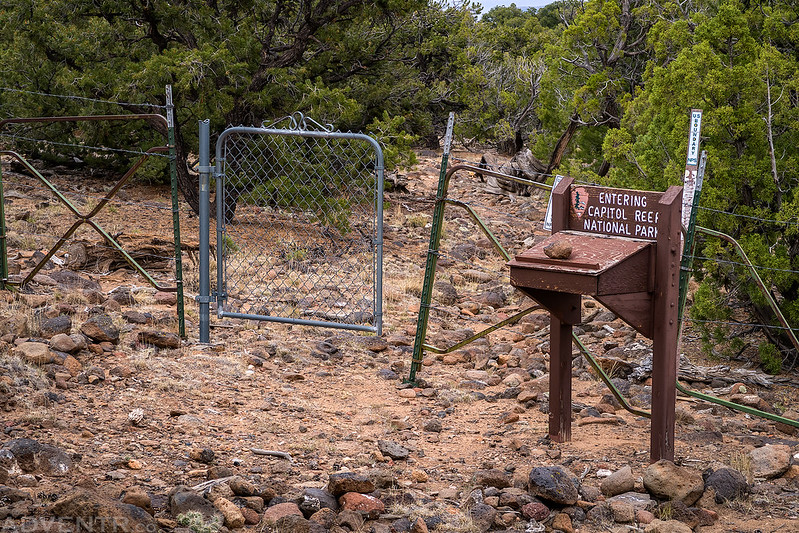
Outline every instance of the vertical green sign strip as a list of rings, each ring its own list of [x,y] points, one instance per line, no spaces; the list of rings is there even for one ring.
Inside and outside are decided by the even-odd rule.
[[[416,374],[421,367],[423,356],[423,345],[426,337],[435,272],[439,253],[439,247],[443,223],[443,218],[448,186],[448,180],[446,176],[449,154],[451,145],[454,122],[454,113],[450,113],[446,132],[434,213],[432,224],[421,299],[418,317],[416,334],[414,343],[413,356],[408,381],[412,383],[416,381]]]
[[[691,112],[686,162],[684,177],[684,190],[681,216],[684,236],[683,251],[681,260],[678,308],[679,331],[681,336],[684,306],[687,296],[688,284],[691,274],[695,232],[694,228],[706,163],[706,152],[700,152],[702,109],[692,109]]]
[[[682,224],[684,228],[689,229],[691,216],[693,211],[694,197],[697,189],[696,184],[699,165],[701,132],[702,109],[692,109],[691,113],[689,137],[683,187],[684,191],[682,206]]]

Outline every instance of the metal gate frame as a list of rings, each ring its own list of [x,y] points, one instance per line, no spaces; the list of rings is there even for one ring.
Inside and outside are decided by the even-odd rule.
[[[319,125],[298,112],[286,118],[290,120],[290,128],[256,127],[230,127],[223,131],[217,139],[215,153],[215,166],[210,165],[210,141],[209,120],[199,121],[199,144],[200,242],[200,293],[197,297],[200,312],[199,337],[201,343],[210,343],[210,304],[215,301],[217,317],[254,320],[371,332],[379,336],[382,332],[383,215],[384,163],[382,148],[374,138],[363,134],[332,131],[332,127],[320,127],[316,129],[308,129],[308,123]],[[374,326],[338,322],[232,312],[224,310],[224,302],[227,296],[221,288],[225,287],[224,270],[225,266],[223,238],[224,216],[224,188],[225,142],[232,134],[245,134],[269,136],[286,136],[321,139],[347,139],[364,141],[370,144],[374,150],[376,183],[374,201],[374,227],[373,278]],[[216,215],[217,243],[217,291],[210,293],[210,179],[212,174],[216,182],[217,211]]]

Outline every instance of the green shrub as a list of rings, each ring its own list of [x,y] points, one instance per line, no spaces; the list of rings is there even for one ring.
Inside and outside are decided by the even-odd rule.
[[[177,515],[177,521],[179,525],[189,528],[195,533],[216,533],[221,528],[222,524],[218,516],[215,516],[207,521],[205,519],[201,513],[196,511],[188,511],[188,512]]]
[[[770,374],[777,374],[781,372],[782,368],[782,358],[776,346],[770,343],[760,344],[758,351],[761,364],[764,371]]]

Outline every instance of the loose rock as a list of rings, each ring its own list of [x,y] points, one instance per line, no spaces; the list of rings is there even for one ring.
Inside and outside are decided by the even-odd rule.
[[[355,492],[349,492],[342,495],[339,499],[339,503],[343,509],[347,510],[356,511],[362,514],[365,518],[373,520],[378,518],[385,510],[385,504],[379,499],[369,495]]]
[[[43,365],[51,363],[55,361],[55,355],[50,349],[48,345],[40,342],[24,342],[14,348],[13,353],[16,356],[33,365]]]
[[[77,345],[70,335],[63,333],[57,333],[50,338],[50,342],[49,344],[50,348],[56,351],[67,353],[73,353],[77,351],[78,347]]]
[[[691,469],[677,466],[671,461],[661,459],[647,468],[644,474],[643,483],[648,492],[658,498],[669,500],[680,500],[687,505],[693,505],[701,496],[704,490],[704,481],[699,473]]]
[[[221,523],[223,516],[211,503],[200,495],[186,487],[181,486],[174,489],[170,497],[170,509],[172,516],[176,518],[180,515],[184,515],[191,511],[199,512],[207,522],[215,519]]]
[[[706,488],[712,488],[715,494],[715,502],[721,504],[744,497],[749,492],[749,487],[745,477],[737,470],[730,468],[721,468],[708,475],[705,481]]]
[[[488,531],[491,527],[497,514],[497,510],[489,505],[482,503],[477,503],[469,509],[469,515],[472,520],[474,525],[479,531],[484,532]]]
[[[192,448],[189,453],[189,457],[191,460],[206,464],[210,464],[214,462],[215,458],[215,453],[213,450],[206,448]]]
[[[156,303],[161,304],[159,305],[173,306],[177,304],[177,293],[172,292],[157,291],[154,296]]]
[[[100,284],[92,280],[87,279],[70,270],[57,270],[49,273],[49,277],[56,281],[61,286],[65,288],[82,289],[93,291],[100,291],[101,287]]]
[[[359,531],[363,528],[364,522],[362,515],[355,511],[345,509],[336,517],[334,523],[335,525],[345,527],[352,531]]]
[[[292,502],[287,502],[283,503],[280,503],[268,508],[264,513],[261,520],[261,523],[266,524],[273,524],[282,518],[292,515],[302,517],[302,513],[297,505]]]
[[[177,334],[169,332],[164,332],[156,330],[146,330],[138,333],[137,338],[138,342],[145,345],[151,345],[159,348],[170,349],[176,349],[180,348],[181,344],[180,338]]]
[[[549,257],[553,259],[568,259],[572,253],[572,246],[566,242],[557,240],[543,248],[543,252]]]
[[[60,315],[54,318],[50,318],[42,322],[40,329],[41,336],[44,338],[49,339],[58,334],[70,335],[72,327],[72,318],[66,315]]]
[[[578,498],[578,482],[574,476],[567,470],[561,466],[553,466],[551,467],[541,467],[533,468],[529,475],[528,487],[532,495],[557,504],[564,505],[572,505],[576,503]]]
[[[492,469],[490,470],[480,470],[475,473],[475,483],[480,486],[487,487],[505,488],[510,486],[510,478],[504,471],[496,469]]]
[[[378,450],[384,455],[396,460],[400,460],[407,459],[409,455],[409,450],[401,445],[392,441],[378,440]]]
[[[136,506],[144,510],[150,515],[154,515],[154,510],[152,504],[152,500],[148,494],[141,488],[135,488],[128,491],[124,496],[122,500],[124,503]]]
[[[142,531],[157,531],[158,527],[153,517],[141,508],[130,504],[118,502],[94,492],[82,488],[73,491],[56,502],[52,508],[53,514],[58,517],[75,519],[79,518],[90,524],[100,524],[113,525],[113,530],[122,533],[138,533]]]
[[[348,492],[355,492],[367,494],[375,491],[375,484],[366,476],[351,472],[332,473],[329,476],[327,489],[329,493],[336,497]]]
[[[57,447],[41,443],[32,439],[14,439],[4,444],[0,451],[0,460],[11,461],[22,472],[60,477],[68,474],[72,466],[72,460],[66,453]]]
[[[615,521],[621,523],[629,523],[635,521],[635,508],[629,503],[621,501],[615,501],[609,503]]]
[[[118,345],[120,332],[119,328],[115,326],[111,317],[106,314],[101,314],[93,317],[88,320],[81,326],[80,331],[85,335],[96,342],[110,342]]]
[[[530,502],[532,503],[525,504],[522,508],[522,512],[523,516],[529,519],[535,520],[540,522],[546,519],[549,515],[550,511],[548,507],[542,503],[538,502]]]
[[[753,449],[749,454],[752,462],[752,472],[753,476],[769,479],[778,477],[787,471],[790,466],[791,456],[790,447],[786,445],[767,445],[762,447]]]
[[[224,526],[231,528],[236,528],[241,527],[245,524],[245,519],[239,508],[234,503],[227,499],[222,497],[220,497],[214,500],[213,504],[220,512],[224,518]]]
[[[249,497],[257,495],[258,489],[254,483],[240,476],[236,476],[229,481],[228,484],[233,493],[237,496],[245,497]]]
[[[600,489],[603,494],[607,496],[615,496],[627,492],[632,491],[635,485],[635,480],[630,466],[625,466],[603,480],[600,485]]]

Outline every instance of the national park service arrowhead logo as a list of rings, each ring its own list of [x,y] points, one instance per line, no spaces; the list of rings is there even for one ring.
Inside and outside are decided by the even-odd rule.
[[[588,194],[585,188],[581,187],[571,188],[571,205],[574,213],[578,219],[582,217],[586,209],[588,201]]]

